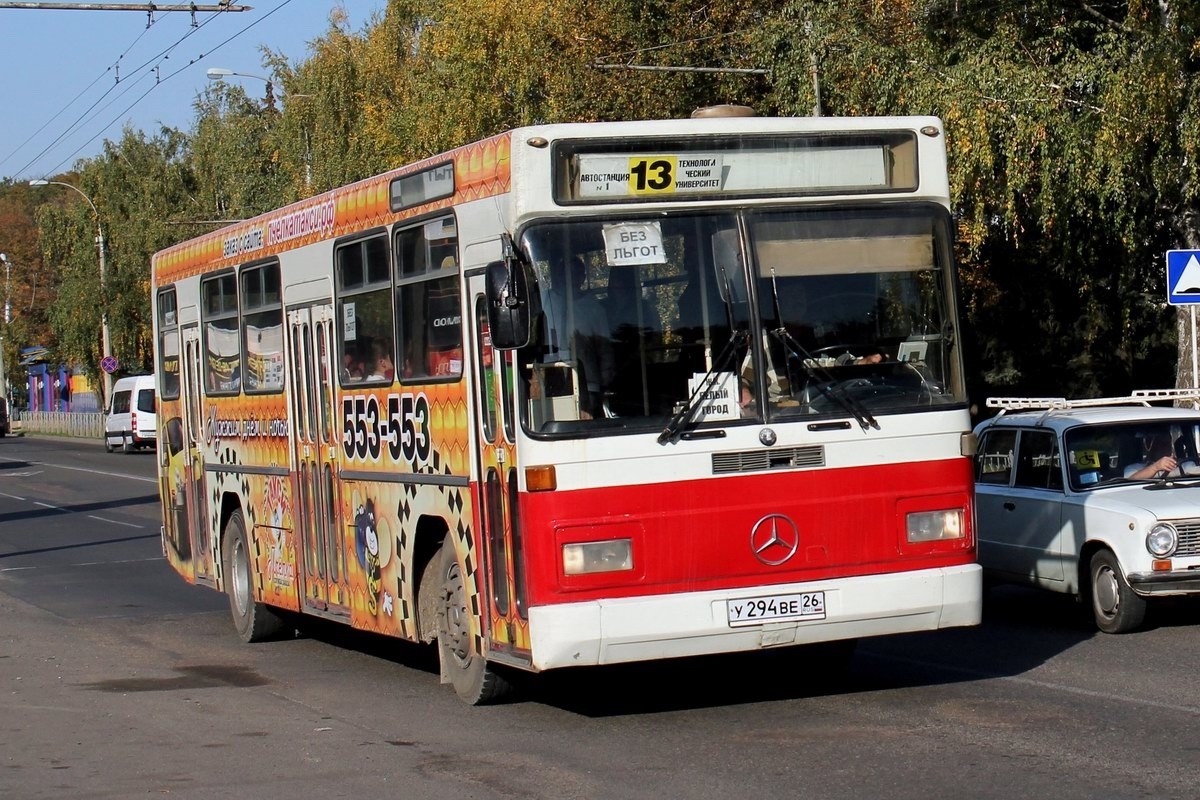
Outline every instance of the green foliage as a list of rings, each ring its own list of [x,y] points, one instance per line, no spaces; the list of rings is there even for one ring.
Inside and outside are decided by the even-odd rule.
[[[829,115],[934,114],[945,120],[951,164],[951,193],[958,221],[960,272],[977,398],[993,390],[1082,395],[1169,383],[1176,358],[1173,312],[1163,307],[1163,250],[1200,246],[1200,44],[1200,5],[1180,2],[1099,0],[1068,4],[1052,0],[772,0],[765,2],[634,0],[435,0],[392,0],[382,15],[353,32],[338,8],[304,60],[264,54],[282,101],[274,108],[233,86],[215,86],[198,97],[193,131],[129,132],[67,178],[95,200],[108,237],[110,272],[102,299],[113,327],[115,353],[128,364],[149,367],[148,264],[152,251],[205,230],[194,221],[244,217],[512,127],[541,122],[684,117],[695,107],[720,102],[742,102],[765,114],[809,115],[818,104]],[[42,278],[54,274],[59,289],[50,318],[60,351],[93,367],[98,353],[99,286],[90,209],[60,191],[40,214]],[[632,70],[618,67],[766,67],[768,75]],[[33,247],[21,258],[35,264],[40,254]],[[0,223],[7,213],[0,190]]]
[[[1136,384],[1169,385],[1175,344],[1171,312],[1163,307],[1162,255],[1189,226],[1184,219],[1196,185],[1178,169],[1195,146],[1175,137],[1193,127],[1179,101],[1192,95],[1185,37],[1178,18],[1160,16],[1158,4],[948,1],[881,3],[860,0],[850,3],[791,3],[766,38],[766,50],[777,56],[775,101],[784,113],[803,113],[814,104],[812,55],[816,53],[823,104],[829,114],[933,113],[945,119],[951,163],[952,201],[958,212],[964,298],[973,341],[977,396],[1001,387],[1033,393],[1080,395],[1127,390]]]
[[[57,339],[55,354],[60,360],[78,365],[97,375],[101,351],[100,329],[103,317],[107,315],[112,351],[127,372],[149,371],[153,367],[149,286],[149,267],[152,254],[182,237],[172,223],[196,212],[195,183],[188,161],[187,136],[176,130],[163,128],[155,138],[126,128],[119,143],[106,142],[104,154],[81,164],[79,172],[63,178],[84,196],[61,186],[43,186],[44,204],[37,213],[43,263],[57,265],[58,294],[48,311]],[[105,273],[102,285],[97,237],[102,230],[105,242]]]

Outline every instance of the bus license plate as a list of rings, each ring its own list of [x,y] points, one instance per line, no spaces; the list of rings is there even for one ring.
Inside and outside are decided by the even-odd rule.
[[[824,619],[826,615],[824,591],[806,592],[727,600],[728,623],[730,627],[753,625],[774,622]]]

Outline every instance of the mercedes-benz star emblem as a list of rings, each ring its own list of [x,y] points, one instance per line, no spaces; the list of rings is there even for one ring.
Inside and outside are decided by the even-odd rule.
[[[796,553],[799,543],[799,534],[798,527],[792,519],[782,514],[770,514],[759,520],[752,529],[750,535],[750,546],[755,557],[764,564],[770,566],[780,565],[787,561]]]

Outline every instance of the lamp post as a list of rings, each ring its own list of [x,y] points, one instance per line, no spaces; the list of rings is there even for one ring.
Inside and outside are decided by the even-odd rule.
[[[265,102],[266,107],[274,112],[275,108],[275,99],[274,95],[273,82],[270,78],[254,74],[243,73],[223,68],[212,67],[206,71],[207,77],[211,80],[222,80],[227,77],[238,77],[249,78],[264,81],[266,85]]]
[[[36,179],[28,182],[31,187],[52,185],[65,187],[77,193],[85,200],[92,210],[96,220],[97,235],[96,240],[99,256],[99,266],[102,324],[102,348],[101,359],[111,355],[110,348],[110,336],[106,310],[104,292],[106,269],[104,236],[99,214],[95,204],[89,196],[77,187],[67,182]],[[112,384],[112,374],[102,369],[104,388],[103,400],[106,405],[111,396]]]
[[[10,274],[11,264],[6,254],[0,252],[0,262],[4,264],[5,274],[4,330],[0,337],[0,395],[8,400],[9,394],[8,390],[7,367],[4,356],[4,343],[8,333],[8,327],[10,320]]]

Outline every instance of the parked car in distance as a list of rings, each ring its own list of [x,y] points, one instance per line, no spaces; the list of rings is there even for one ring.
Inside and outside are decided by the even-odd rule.
[[[0,437],[7,436],[11,431],[11,420],[9,403],[6,397],[0,396]]]
[[[976,496],[978,558],[987,580],[1028,584],[1085,598],[1101,631],[1125,633],[1142,625],[1150,598],[1200,593],[1200,410],[1150,406],[1151,401],[1200,399],[1200,390],[1145,390],[1126,397],[1069,401],[1062,398],[989,398],[987,406],[1001,409],[999,415],[977,425]]]
[[[140,375],[120,379],[115,382],[105,418],[104,442],[106,451],[111,453],[118,445],[126,454],[140,448],[154,447],[157,441],[155,375]]]

